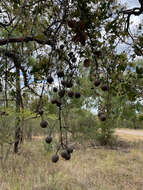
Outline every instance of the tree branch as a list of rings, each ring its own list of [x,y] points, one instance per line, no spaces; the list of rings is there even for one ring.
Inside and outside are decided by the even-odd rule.
[[[16,18],[15,16],[13,19],[11,19],[9,23],[4,23],[0,22],[0,28],[1,26],[5,28],[6,27],[11,25]]]
[[[0,49],[0,53],[2,53],[6,56],[10,58],[14,61],[14,60],[18,61],[16,60],[20,59],[20,55],[16,54],[17,53],[13,51],[9,51],[4,49]],[[40,95],[31,87],[30,86],[29,84],[28,86],[27,76],[26,76],[26,72],[22,66],[21,65],[20,63],[19,65],[18,65],[23,74],[25,86],[26,87],[34,94],[35,94],[35,95],[40,97]],[[24,78],[26,77],[26,79]]]
[[[46,44],[51,46],[52,44],[53,43],[49,40],[42,40],[38,39],[35,37],[19,37],[17,38],[12,38],[4,39],[0,39],[0,46],[5,45],[9,43],[16,43],[27,42],[25,43],[32,41],[34,41],[40,44],[45,44],[46,46]]]
[[[142,9],[143,9],[143,0],[138,0],[140,4]]]
[[[129,33],[128,29],[129,31],[130,19],[131,15],[139,16],[139,15],[143,14],[143,0],[138,0],[141,6],[140,7],[136,7],[134,8],[121,11],[121,13],[124,13],[122,14],[127,15],[127,20],[126,23],[127,21],[126,28],[127,32]]]

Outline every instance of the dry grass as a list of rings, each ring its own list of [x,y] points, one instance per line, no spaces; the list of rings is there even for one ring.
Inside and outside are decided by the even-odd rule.
[[[51,162],[51,153],[46,153],[43,145],[43,141],[38,139],[31,142],[26,142],[21,149],[19,155],[11,155],[10,158],[6,164],[4,170],[0,170],[0,190],[143,190],[143,172],[142,168],[143,164],[143,141],[134,141],[130,142],[130,139],[124,135],[122,139],[126,139],[131,146],[125,147],[121,146],[117,149],[113,149],[102,147],[91,148],[75,150],[70,161],[65,161],[61,159],[59,161],[56,165]]]

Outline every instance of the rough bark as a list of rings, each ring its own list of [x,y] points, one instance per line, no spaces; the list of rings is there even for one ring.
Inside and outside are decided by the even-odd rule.
[[[14,149],[14,153],[18,153],[19,144],[21,140],[21,134],[20,119],[20,114],[19,116],[20,112],[21,98],[20,100],[21,96],[20,87],[20,69],[17,63],[15,63],[16,69],[16,119],[15,134],[15,138]]]

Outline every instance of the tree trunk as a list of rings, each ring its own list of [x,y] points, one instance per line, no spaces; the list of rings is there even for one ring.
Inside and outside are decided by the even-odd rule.
[[[21,134],[20,119],[20,105],[21,101],[20,99],[21,95],[20,88],[20,70],[18,64],[15,63],[16,67],[16,119],[15,138],[14,149],[14,153],[17,153],[18,151],[19,144],[21,140]]]
[[[8,98],[7,93],[8,89],[7,84],[7,66],[8,64],[6,62],[6,66],[5,79],[5,105],[7,109],[8,107]]]

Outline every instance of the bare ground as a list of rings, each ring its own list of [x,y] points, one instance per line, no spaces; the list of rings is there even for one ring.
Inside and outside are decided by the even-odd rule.
[[[115,134],[122,138],[125,138],[127,140],[132,140],[130,141],[135,140],[143,140],[143,130],[135,129],[137,130],[133,129],[127,129],[121,128],[123,129],[117,129],[115,130]]]
[[[142,136],[143,138],[143,130],[127,129],[118,129],[116,130],[117,134],[126,134],[136,136]]]

